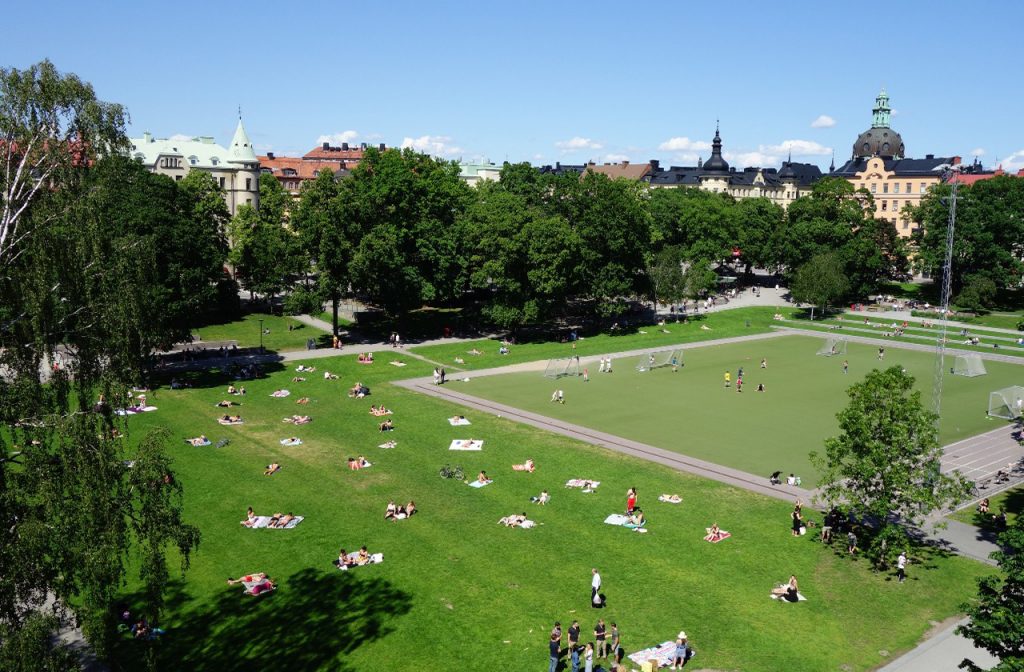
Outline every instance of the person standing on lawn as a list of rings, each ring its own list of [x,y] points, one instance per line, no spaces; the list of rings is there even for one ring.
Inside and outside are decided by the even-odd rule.
[[[571,651],[578,646],[580,633],[580,627],[578,621],[574,620],[567,632],[568,636],[568,646]]]
[[[550,637],[549,646],[549,672],[557,672],[560,656],[560,637],[558,633],[552,632]]]
[[[603,619],[599,618],[594,629],[594,634],[596,642],[596,656],[602,658],[607,658],[608,653],[606,635],[606,627]]]
[[[592,583],[591,604],[592,608],[600,608],[602,600],[599,592],[602,584],[601,576],[596,568],[592,568]]]

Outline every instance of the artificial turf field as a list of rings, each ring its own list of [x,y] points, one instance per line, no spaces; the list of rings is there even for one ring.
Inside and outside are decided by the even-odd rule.
[[[824,338],[801,336],[787,336],[684,350],[684,366],[674,373],[668,366],[639,374],[635,369],[638,357],[613,360],[613,374],[598,374],[596,364],[589,365],[590,382],[572,376],[555,381],[535,371],[478,377],[459,391],[766,477],[777,470],[802,476],[804,488],[814,489],[818,477],[807,456],[811,450],[822,450],[824,439],[837,433],[836,414],[849,402],[845,390],[875,368],[901,365],[915,377],[925,405],[930,406],[934,353],[888,347],[883,361],[877,360],[878,347],[850,342],[847,355],[816,356]],[[996,428],[1001,421],[986,417],[989,392],[1024,381],[1024,368],[1014,364],[986,361],[987,375],[970,378],[948,375],[944,377],[943,414],[939,441],[945,444]],[[566,400],[564,405],[550,403],[552,390],[563,389]],[[744,370],[743,392],[737,394],[735,383],[738,367]],[[731,371],[732,386],[724,388],[724,371]],[[842,374],[842,361],[849,361],[849,374]],[[759,368],[761,358],[767,358],[767,369]],[[764,393],[755,391],[760,382],[766,387]]]
[[[618,623],[627,653],[665,641],[685,628],[698,652],[694,670],[867,670],[915,644],[932,622],[951,616],[974,591],[973,579],[991,570],[967,559],[918,553],[907,584],[901,585],[807,537],[791,538],[787,504],[462,408],[392,386],[390,380],[430,374],[431,365],[406,357],[407,367],[392,367],[383,352],[373,366],[358,365],[353,356],[312,361],[315,374],[295,374],[294,365],[245,384],[249,393],[241,399],[242,426],[224,428],[215,422],[228,380],[213,373],[196,376],[193,390],[158,389],[149,399],[160,410],[130,418],[126,452],[149,428],[168,427],[175,472],[185,491],[185,514],[204,534],[185,581],[176,581],[161,625],[169,630],[156,645],[162,669],[221,670],[505,670],[544,669],[551,623],[579,618],[586,636],[599,616]],[[637,486],[651,531],[643,536],[601,522],[622,509],[627,487]],[[249,504],[260,514],[291,511],[307,518],[294,530],[250,530],[239,525]],[[263,570],[280,582],[278,591],[255,599],[224,583],[226,577]],[[363,544],[384,555],[384,563],[339,573],[331,564],[341,545],[352,551]],[[496,481],[481,490],[436,475],[446,462],[460,463],[471,477],[484,468]],[[775,603],[766,593],[795,572],[809,601],[793,605]],[[383,521],[384,506],[390,500],[415,499],[421,514],[397,523]],[[601,569],[609,607],[600,613],[588,608],[590,567]],[[394,410],[395,432],[382,436],[367,408],[381,402]],[[784,339],[800,346],[802,368],[839,365],[813,357],[816,339]],[[525,511],[539,524],[534,530],[508,529],[496,524],[501,516]],[[182,439],[200,434],[232,440],[225,449],[188,447]],[[705,527],[716,521],[734,537],[715,546],[701,541]],[[459,453],[446,449],[453,438],[484,439],[483,452]],[[607,383],[592,379],[594,388],[640,377],[621,360]],[[575,476],[603,482],[593,495],[561,487]],[[362,400],[347,399],[344,391],[358,379],[372,387],[372,396]],[[129,668],[141,659],[140,643],[125,639],[121,652]],[[349,472],[345,458],[363,453],[375,466]],[[314,422],[298,428],[281,422],[283,415],[310,414]],[[528,501],[545,488],[552,493],[551,505],[539,508]],[[697,376],[697,350],[676,382]],[[456,429],[445,419],[465,412],[473,426]],[[512,472],[511,464],[535,459],[536,473]],[[655,501],[660,493],[680,493],[680,506]],[[278,475],[263,477],[263,467],[273,460],[284,465]],[[763,400],[781,398],[782,373]],[[278,439],[299,435],[304,445],[285,449]],[[786,356],[766,351],[773,375]],[[566,385],[570,410],[580,403],[577,390]],[[719,370],[705,396],[722,392]],[[647,384],[673,375],[662,370],[646,376]],[[269,397],[278,387],[293,391],[288,399]],[[377,448],[386,438],[398,441],[396,449]],[[323,380],[325,369],[341,375],[338,381]],[[294,404],[301,395],[313,400],[307,407]],[[765,439],[769,431],[761,428],[751,441]],[[788,436],[798,439],[805,430],[795,427]],[[718,357],[717,347],[698,356]],[[485,380],[470,383],[478,393]]]

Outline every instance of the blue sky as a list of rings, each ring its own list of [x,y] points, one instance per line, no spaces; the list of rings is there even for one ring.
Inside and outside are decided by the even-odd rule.
[[[20,2],[6,9],[0,65],[20,68],[45,58],[93,83],[100,98],[126,104],[132,118],[130,133],[213,135],[223,144],[230,140],[239,107],[257,150],[300,155],[322,140],[408,145],[448,158],[539,163],[660,159],[665,164],[689,165],[704,155],[719,118],[727,157],[733,165],[777,165],[792,148],[794,158],[827,166],[834,148],[837,164],[848,158],[856,135],[870,126],[874,96],[885,86],[909,156],[980,154],[984,163],[1024,168],[1020,42],[1024,4],[1013,2],[803,2],[659,3],[522,1],[504,2],[363,2]]]

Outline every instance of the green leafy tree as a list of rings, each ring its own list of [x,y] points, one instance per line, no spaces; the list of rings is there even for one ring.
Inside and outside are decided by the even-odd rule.
[[[986,669],[992,672],[1019,672],[1024,669],[1024,516],[1017,516],[1011,527],[996,538],[1001,549],[991,555],[1000,568],[1000,574],[983,577],[978,582],[978,601],[964,604],[960,608],[970,616],[969,622],[957,628],[957,634],[968,638],[979,648],[986,650],[1000,661],[994,668],[981,668],[966,658],[958,666],[970,672],[981,672]]]
[[[235,245],[232,251],[232,259],[236,266],[236,272],[241,278],[241,286],[253,293],[258,293],[271,300],[287,286],[287,276],[293,265],[292,256],[292,234],[279,222],[267,221],[251,205],[242,204],[232,222],[232,229]]]
[[[678,247],[672,246],[664,248],[655,255],[648,270],[652,285],[655,299],[662,304],[677,304],[686,296],[686,279],[683,269],[682,250]]]
[[[198,530],[181,520],[181,490],[163,450],[166,434],[150,434],[131,451],[111,437],[124,423],[106,402],[96,403],[97,397],[124,400],[131,384],[138,382],[149,354],[140,344],[158,341],[168,324],[150,321],[153,310],[144,303],[169,287],[158,230],[195,222],[195,202],[184,200],[167,178],[138,181],[160,205],[136,216],[101,171],[118,169],[131,178],[131,166],[104,164],[96,153],[126,145],[120,108],[96,100],[90,86],[43,63],[26,71],[0,70],[0,119],[12,163],[24,152],[45,169],[45,188],[31,193],[16,172],[0,173],[5,206],[18,203],[15,218],[7,218],[0,277],[0,370],[0,524],[5,536],[0,548],[0,627],[4,632],[1,657],[39,645],[40,633],[53,625],[37,618],[48,595],[72,608],[90,645],[101,658],[109,658],[116,633],[115,603],[130,566],[138,567],[143,587],[142,610],[158,623],[169,576],[168,553],[174,551],[184,567],[199,538]],[[191,243],[187,225],[177,235]],[[60,359],[63,365],[53,370],[47,365]],[[71,158],[52,156],[71,151]]]
[[[656,247],[664,246],[679,246],[683,251],[684,258],[688,260],[704,259],[721,260],[730,256],[733,246],[739,242],[737,230],[737,204],[731,196],[695,189],[657,189],[651,191],[649,208],[652,224],[652,239]]]
[[[951,284],[953,295],[959,294],[970,278],[986,277],[999,288],[1015,286],[1024,272],[1024,203],[1024,179],[1008,176],[997,177],[958,187]],[[941,280],[946,250],[946,237],[951,186],[944,184],[933,187],[912,214],[919,227],[915,234],[918,251],[917,266]]]
[[[844,506],[859,520],[874,526],[876,533],[873,540],[865,539],[862,544],[878,566],[882,566],[907,543],[906,525],[919,526],[931,512],[962,502],[969,495],[971,485],[958,473],[944,474],[939,470],[943,450],[938,441],[937,416],[923,407],[919,392],[913,389],[914,379],[897,365],[884,371],[874,370],[848,390],[849,404],[838,415],[840,434],[825,441],[824,453],[811,452],[811,462],[822,474],[819,489],[826,504]]]
[[[715,291],[718,285],[718,276],[713,269],[710,261],[706,259],[699,259],[690,263],[686,268],[683,279],[683,291],[684,297],[695,300]]]
[[[342,188],[330,170],[322,170],[314,180],[303,185],[299,201],[292,214],[291,224],[298,238],[298,247],[309,255],[317,273],[317,289],[322,301],[330,301],[332,309],[332,325],[334,333],[338,332],[339,304],[348,287],[350,279],[350,267],[356,236],[342,200]]]
[[[754,267],[769,269],[777,268],[781,263],[781,255],[780,244],[785,216],[785,210],[777,204],[766,198],[750,198],[737,201],[734,207],[735,229],[736,233],[734,243],[742,252],[742,259],[745,269],[745,274],[749,276]]]
[[[813,320],[813,306],[820,306],[824,312],[847,294],[849,290],[849,281],[845,274],[843,264],[837,253],[819,253],[797,270],[790,287],[793,298],[800,303],[811,303]]]
[[[53,645],[60,625],[57,618],[51,614],[32,613],[18,629],[5,624],[0,624],[0,669],[11,672],[76,672],[83,669],[75,655],[65,644]]]
[[[954,302],[960,308],[972,311],[984,311],[989,309],[994,305],[998,290],[996,284],[990,277],[981,275],[977,276],[969,276],[966,280],[963,288],[957,296]]]

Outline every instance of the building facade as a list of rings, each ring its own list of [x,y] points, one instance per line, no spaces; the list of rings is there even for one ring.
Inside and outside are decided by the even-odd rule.
[[[271,152],[258,158],[261,171],[275,176],[285,190],[289,192],[293,198],[298,198],[303,183],[315,179],[322,170],[329,169],[339,179],[346,176],[361,162],[368,147],[365,142],[355,146],[345,142],[340,146],[333,146],[325,142],[300,157],[280,157]],[[377,147],[383,152],[386,148],[386,144],[381,144]]]
[[[876,98],[871,128],[860,134],[854,144],[851,159],[829,175],[847,179],[855,189],[865,189],[874,196],[874,217],[892,222],[900,236],[909,237],[917,226],[908,215],[907,207],[918,205],[930,188],[944,179],[947,167],[961,164],[961,158],[957,156],[939,157],[929,154],[922,159],[906,158],[903,137],[890,126],[891,111],[888,96],[883,89]]]
[[[211,174],[223,192],[228,209],[233,217],[241,205],[248,204],[258,208],[259,202],[259,162],[240,118],[230,146],[226,148],[216,143],[212,136],[202,136],[185,139],[157,139],[147,132],[140,138],[131,138],[131,156],[145,165],[150,171],[168,176],[179,181],[192,170],[200,170]]]
[[[770,168],[748,167],[740,171],[729,165],[722,155],[722,140],[717,127],[712,143],[712,153],[706,162],[698,160],[697,166],[661,168],[657,161],[652,161],[652,170],[649,177],[649,184],[655,188],[696,188],[717,193],[727,194],[738,200],[749,198],[765,198],[785,208],[796,199],[809,194],[814,184],[822,175],[820,168],[813,164],[794,162],[790,159],[783,163],[781,169]]]
[[[484,180],[500,181],[500,174],[502,167],[492,162],[485,161],[480,163],[464,162],[460,162],[459,166],[460,170],[459,177],[468,185],[474,187]]]

